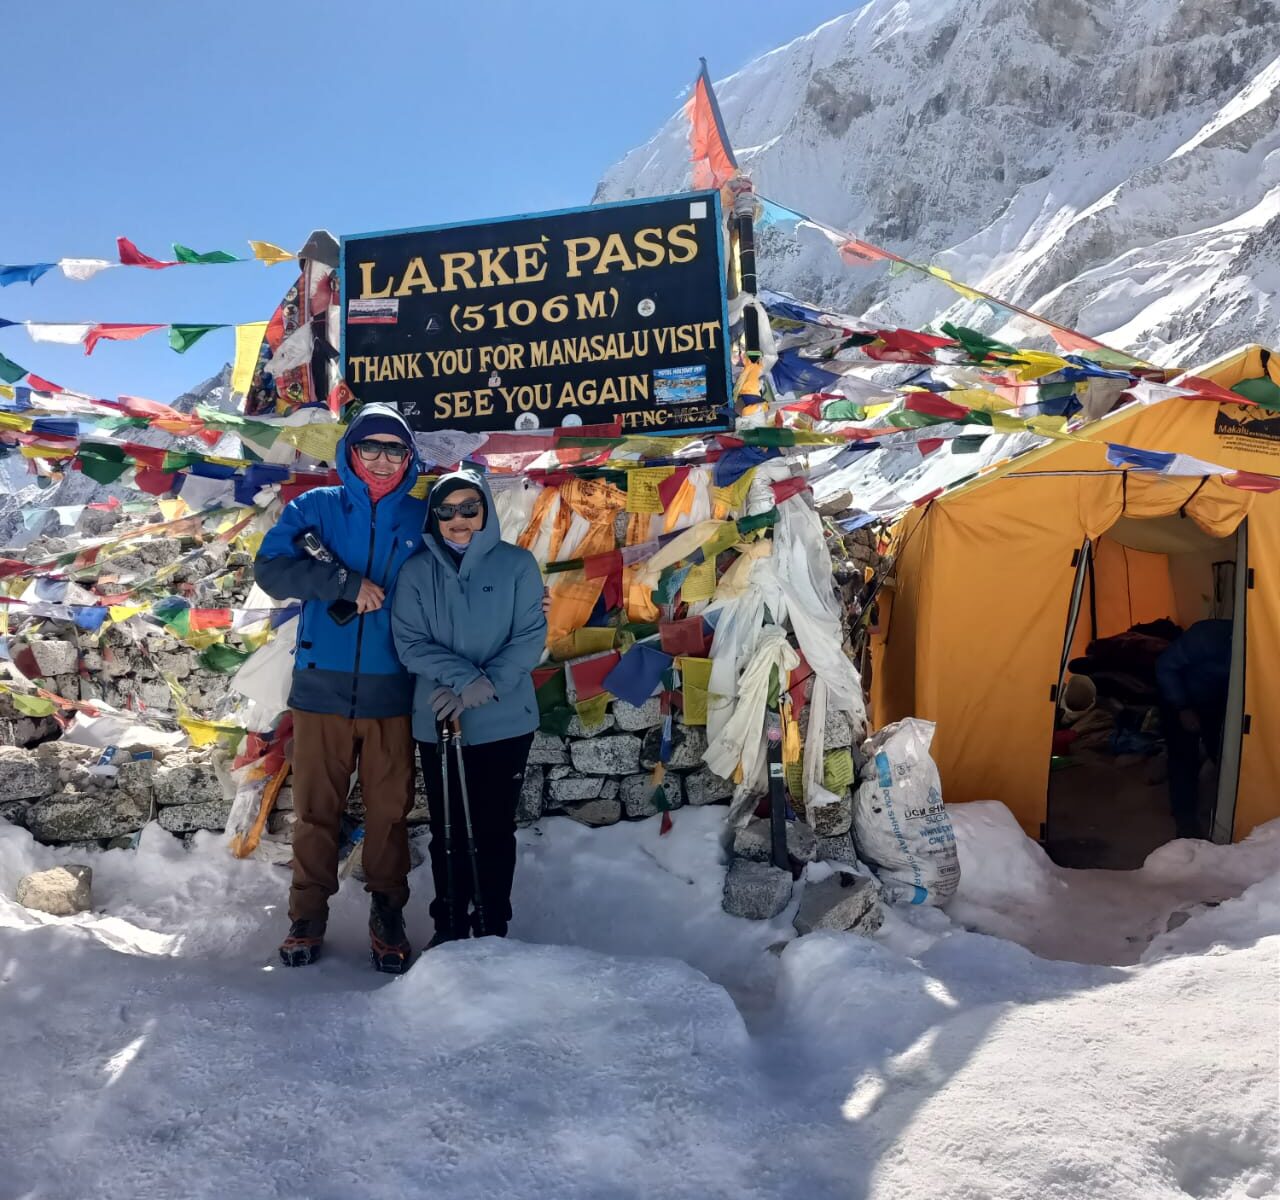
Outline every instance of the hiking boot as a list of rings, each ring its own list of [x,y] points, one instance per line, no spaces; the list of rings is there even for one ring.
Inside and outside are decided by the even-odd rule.
[[[312,964],[317,960],[321,952],[326,925],[325,920],[312,918],[292,921],[288,935],[280,945],[279,952],[282,963],[289,967],[298,967]]]
[[[391,904],[383,893],[371,893],[369,925],[372,964],[377,971],[396,974],[404,973],[408,968],[411,956],[411,948],[406,936],[402,909]]]
[[[469,938],[471,935],[469,930],[465,928],[459,931],[454,931],[447,928],[438,928],[427,945],[427,951],[447,942]]]

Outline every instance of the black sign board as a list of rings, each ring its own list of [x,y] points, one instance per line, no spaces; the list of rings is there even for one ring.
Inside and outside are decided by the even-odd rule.
[[[359,401],[394,403],[416,429],[525,430],[621,421],[623,433],[657,433],[725,427],[730,390],[719,195],[707,192],[467,224],[350,236],[342,238],[343,374]]]

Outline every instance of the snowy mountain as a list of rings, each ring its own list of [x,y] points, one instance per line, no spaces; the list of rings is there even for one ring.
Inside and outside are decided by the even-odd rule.
[[[1160,363],[1195,363],[1248,340],[1277,343],[1280,284],[1280,56],[1276,58],[1280,0],[874,0],[767,55],[716,85],[730,137],[758,193],[918,261],[945,267],[957,278]],[[762,280],[769,286],[888,322],[919,326],[945,310],[963,322],[1025,342],[1043,328],[959,299],[940,282],[888,277],[882,268],[843,266],[824,237],[801,230],[762,229]],[[596,192],[597,201],[677,191],[688,185],[686,124],[677,112],[652,139],[607,171]]]

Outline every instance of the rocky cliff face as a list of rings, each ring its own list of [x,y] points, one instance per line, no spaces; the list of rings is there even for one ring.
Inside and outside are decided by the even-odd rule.
[[[1280,0],[874,0],[757,61],[716,85],[730,136],[759,193],[952,275],[1071,326],[1165,364],[1195,362],[1249,340],[1275,343],[1280,267],[1280,58],[1276,58]],[[882,269],[844,267],[821,237],[762,231],[765,283],[839,308],[909,325],[923,324],[944,309],[969,324],[1026,341],[1036,327],[957,299],[942,283],[888,278]],[[596,200],[669,192],[688,186],[686,127],[679,112],[649,141],[606,172]]]

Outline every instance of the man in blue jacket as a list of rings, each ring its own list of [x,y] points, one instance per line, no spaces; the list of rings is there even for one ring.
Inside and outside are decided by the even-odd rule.
[[[1178,838],[1197,838],[1202,836],[1199,808],[1199,776],[1201,764],[1201,746],[1212,761],[1220,762],[1224,720],[1228,697],[1231,670],[1233,621],[1227,620],[1205,620],[1192,624],[1157,659],[1155,671],[1162,702],[1162,722],[1168,758],[1168,782],[1171,808]]]
[[[431,817],[430,855],[436,894],[430,909],[436,928],[431,945],[473,934],[505,936],[511,916],[510,897],[516,859],[515,814],[532,739],[539,719],[531,672],[542,656],[547,631],[541,573],[531,552],[502,541],[488,485],[478,472],[463,469],[441,477],[430,491],[426,546],[401,571],[391,621],[400,658],[414,675],[413,734],[419,743]],[[452,854],[445,847],[444,784],[437,748],[439,724],[460,720],[464,761],[469,789],[480,895],[475,894],[455,762],[447,760]]]
[[[394,408],[372,403],[358,412],[338,446],[336,465],[343,486],[312,489],[290,502],[263,541],[254,566],[258,583],[271,597],[302,600],[291,693],[295,809],[293,879],[289,900],[290,930],[279,952],[289,967],[315,962],[323,941],[330,897],[336,893],[341,824],[354,771],[358,770],[366,812],[362,862],[371,898],[370,931],[375,968],[395,972],[406,970],[410,954],[401,913],[408,898],[409,845],[406,818],[414,799],[414,747],[411,723],[413,681],[397,658],[391,630],[391,603],[399,570],[421,546],[426,505],[408,495],[420,475],[411,429]]]

